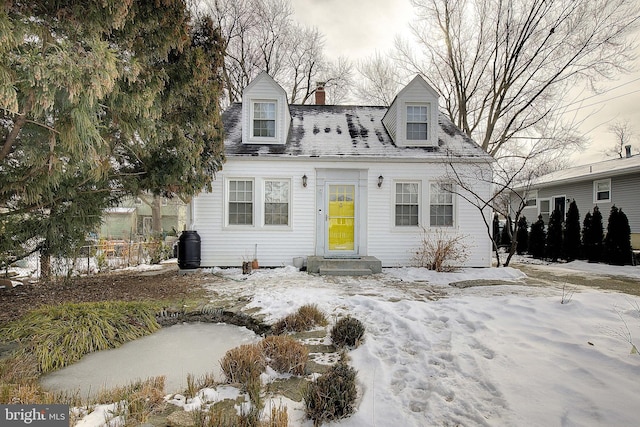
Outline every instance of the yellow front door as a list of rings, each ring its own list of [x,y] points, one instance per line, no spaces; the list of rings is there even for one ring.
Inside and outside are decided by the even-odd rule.
[[[328,213],[328,247],[329,251],[354,251],[355,231],[355,185],[333,184],[328,186],[328,196],[329,200]]]

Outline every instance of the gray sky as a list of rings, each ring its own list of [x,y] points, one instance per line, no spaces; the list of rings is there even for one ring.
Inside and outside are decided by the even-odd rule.
[[[406,26],[413,18],[413,10],[408,0],[292,0],[296,18],[302,24],[318,27],[325,36],[325,51],[328,57],[333,58],[343,55],[354,61],[392,48],[395,36],[399,34],[406,37],[411,37]],[[606,93],[595,95],[587,90],[576,93],[572,98],[584,101],[572,105],[568,108],[577,120],[583,120],[580,130],[588,135],[590,142],[586,150],[573,156],[575,165],[599,161],[607,158],[602,152],[614,145],[613,135],[608,131],[609,124],[617,120],[629,120],[636,134],[631,142],[634,153],[640,149],[640,70],[605,83]]]

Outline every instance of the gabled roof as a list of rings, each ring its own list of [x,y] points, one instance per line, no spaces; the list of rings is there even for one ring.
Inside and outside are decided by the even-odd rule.
[[[529,187],[534,188],[544,187],[552,185],[607,178],[615,176],[633,173],[640,173],[640,154],[629,157],[613,159],[595,163],[573,167],[553,172],[533,179]]]
[[[228,157],[247,156],[291,157],[377,158],[439,160],[450,158],[458,160],[465,159],[489,162],[493,159],[443,115],[439,113],[439,139],[437,147],[396,147],[381,121],[388,107],[362,106],[307,105],[290,105],[291,125],[285,145],[242,144],[242,109],[240,103],[234,103],[222,115],[225,132],[225,152]]]

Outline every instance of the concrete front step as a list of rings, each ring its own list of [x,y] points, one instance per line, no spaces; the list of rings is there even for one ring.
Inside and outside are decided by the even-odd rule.
[[[349,269],[345,268],[327,268],[319,267],[319,275],[336,276],[362,276],[369,275],[373,274],[371,270],[367,268],[360,269],[352,268]]]
[[[356,276],[380,273],[382,269],[381,261],[374,257],[370,256],[365,256],[357,258],[327,258],[316,256],[311,256],[307,258],[307,271],[311,273],[318,273],[322,275],[351,275]]]

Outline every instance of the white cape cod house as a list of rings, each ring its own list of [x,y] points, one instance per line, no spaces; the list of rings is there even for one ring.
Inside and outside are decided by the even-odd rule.
[[[438,111],[438,95],[420,76],[414,78],[397,96],[390,106],[288,105],[285,91],[264,71],[244,89],[242,102],[231,105],[223,114],[226,162],[212,182],[212,190],[194,197],[189,208],[188,229],[197,231],[201,239],[201,267],[237,266],[256,257],[260,265],[276,267],[292,264],[295,257],[376,258],[385,267],[409,266],[423,239],[423,232],[430,233],[440,230],[462,236],[469,256],[463,266],[488,267],[491,261],[491,244],[480,211],[459,195],[454,182],[447,182],[447,169],[452,163],[457,168],[481,168],[490,176],[492,158]],[[476,191],[485,198],[491,192],[490,184],[478,181]],[[315,104],[323,104],[324,90],[319,87]]]

